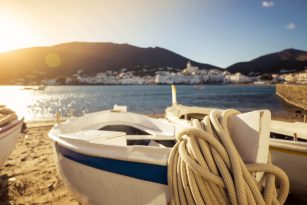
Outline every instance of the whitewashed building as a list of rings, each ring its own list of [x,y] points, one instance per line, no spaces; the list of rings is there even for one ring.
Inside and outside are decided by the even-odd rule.
[[[307,84],[307,68],[306,70],[298,73],[297,76],[297,82],[300,83]]]
[[[226,77],[228,81],[232,83],[248,83],[252,82],[252,79],[248,76],[242,74],[238,72],[238,73],[231,75],[225,76],[225,79]]]
[[[52,78],[50,79],[45,79],[41,81],[42,84],[49,85],[57,85],[58,83],[57,79],[56,78]]]
[[[305,71],[300,72],[296,73],[284,74],[283,77],[284,78],[286,82],[291,83],[296,83],[307,84],[307,69],[305,69]]]
[[[182,71],[185,73],[195,74],[195,73],[199,72],[199,68],[196,66],[192,66],[191,62],[189,61],[188,60],[187,67]]]

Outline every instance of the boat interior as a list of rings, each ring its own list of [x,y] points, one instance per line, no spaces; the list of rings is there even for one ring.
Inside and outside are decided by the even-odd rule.
[[[158,138],[157,140],[152,138],[150,134],[145,131],[135,127],[127,125],[117,124],[119,125],[107,125],[99,129],[100,130],[116,132],[121,132],[125,133],[126,137],[126,144],[129,146],[139,145],[148,146],[156,146],[173,147],[176,143],[175,139],[165,139],[161,138],[160,141]]]
[[[174,146],[175,142],[175,136],[176,126],[168,122],[164,119],[149,118],[148,116],[125,111],[119,111],[109,110],[90,114],[77,118],[73,118],[64,123],[59,125],[59,127],[52,132],[59,136],[59,138],[71,144],[78,144],[78,146],[92,146],[93,144],[100,145],[125,146],[142,146],[151,147],[170,148]]]
[[[58,133],[54,133],[67,143],[82,147],[85,146],[88,150],[91,146],[98,145],[105,146],[134,147],[147,147],[172,148],[176,142],[175,135],[182,128],[176,127],[175,123],[170,123],[163,119],[155,119],[142,115],[126,112],[116,112],[104,111],[102,112],[93,114],[71,120],[59,126]],[[244,161],[249,162],[267,162],[267,155],[269,147],[269,127],[270,115],[269,111],[252,111],[254,112],[244,113],[230,118],[229,123],[230,133],[233,137],[233,141]],[[151,148],[147,151],[150,152]]]
[[[298,142],[307,142],[307,123],[297,122],[290,123],[292,122],[287,122],[272,120],[271,123],[271,138],[274,139],[284,140]]]
[[[282,140],[286,140],[300,142],[307,142],[307,140],[306,139],[298,138],[293,137],[295,136],[291,136],[283,134],[282,134],[271,132],[270,134],[271,138],[276,139]]]

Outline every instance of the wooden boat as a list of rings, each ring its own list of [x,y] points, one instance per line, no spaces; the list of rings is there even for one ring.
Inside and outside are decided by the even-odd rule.
[[[71,119],[62,124],[56,124],[49,133],[49,137],[54,141],[57,165],[61,176],[78,197],[82,203],[97,204],[124,204],[129,205],[140,204],[169,204],[170,196],[167,184],[167,163],[170,152],[175,142],[174,136],[181,128],[173,123],[169,123],[164,119],[153,119],[144,115],[127,112],[126,109],[115,109],[88,114],[84,116]],[[269,127],[270,115],[269,111],[256,111],[251,113],[241,114],[231,118],[231,131],[239,151],[245,161],[266,163],[268,154]],[[255,144],[260,145],[255,148]]]
[[[307,180],[305,176],[305,170],[307,170],[307,124],[299,122],[292,123],[272,120],[271,123],[271,130],[270,149],[272,158],[272,162],[276,165],[282,168],[287,174],[289,178],[290,182],[290,191],[298,195],[302,198],[307,199],[307,190],[306,188],[307,184]]]
[[[13,150],[16,144],[18,139],[18,134],[19,136],[22,127],[23,121],[23,119],[18,119],[17,115],[10,110],[6,108],[2,107],[0,107],[0,167],[3,165]]]

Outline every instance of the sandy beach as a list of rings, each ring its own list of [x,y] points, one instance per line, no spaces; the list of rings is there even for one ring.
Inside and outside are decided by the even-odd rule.
[[[75,205],[79,204],[72,194],[63,182],[57,172],[55,164],[51,141],[47,135],[53,124],[49,122],[38,122],[34,123],[27,123],[27,128],[23,134],[19,136],[19,140],[12,154],[3,167],[0,168],[0,205],[17,204],[42,204]],[[290,196],[287,204],[305,204],[292,196]],[[161,117],[161,115],[150,115],[156,117]]]
[[[5,164],[0,170],[1,181],[0,186],[0,204],[61,204],[74,205],[79,204],[65,186],[57,173],[54,161],[54,157],[52,151],[52,144],[47,135],[52,126],[52,123],[29,123],[25,133],[19,136],[19,140],[12,154]]]

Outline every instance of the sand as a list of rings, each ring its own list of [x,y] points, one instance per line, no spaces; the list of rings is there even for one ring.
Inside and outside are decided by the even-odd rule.
[[[10,157],[2,168],[0,168],[0,205],[12,204],[45,204],[68,205],[75,205],[79,204],[73,195],[65,185],[58,174],[56,169],[53,152],[52,143],[47,134],[51,128],[53,123],[45,122],[37,122],[35,123],[28,123],[24,134],[20,135],[19,140],[13,152]],[[292,196],[288,200],[287,204],[305,204]],[[160,117],[163,115],[151,115],[155,117]]]
[[[31,124],[24,134],[19,136],[19,140],[12,154],[5,164],[0,170],[1,181],[0,186],[0,204],[59,204],[75,205],[79,204],[73,197],[70,192],[63,183],[58,174],[55,166],[51,140],[46,136],[52,126],[45,123],[41,124],[37,123],[38,124]]]

